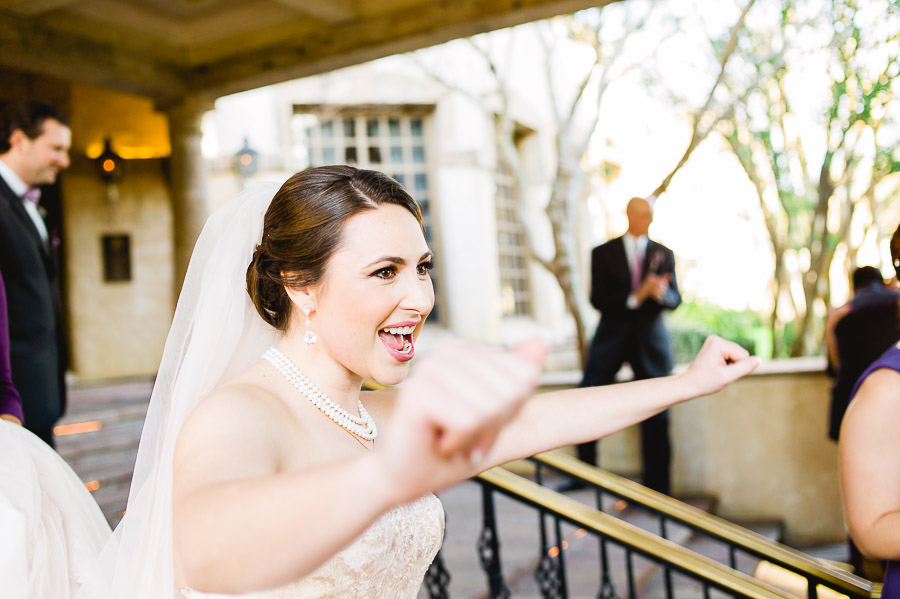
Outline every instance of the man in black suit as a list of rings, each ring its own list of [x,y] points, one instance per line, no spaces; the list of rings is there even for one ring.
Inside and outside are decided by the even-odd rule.
[[[21,395],[26,427],[53,447],[53,427],[65,410],[66,394],[64,376],[66,364],[66,351],[58,297],[55,248],[38,207],[39,186],[54,183],[59,172],[69,166],[68,150],[71,144],[71,132],[65,116],[54,107],[39,101],[25,100],[8,102],[0,108],[0,267],[6,287],[10,342],[10,358],[13,383]]]
[[[595,248],[592,253],[590,301],[601,313],[601,319],[587,355],[581,387],[612,384],[623,363],[628,362],[636,380],[665,376],[671,373],[673,360],[670,337],[661,317],[662,310],[676,308],[681,302],[675,275],[675,259],[672,250],[647,238],[653,215],[651,202],[643,198],[632,198],[625,209],[629,225],[626,234]],[[670,449],[667,411],[641,422],[641,441],[644,485],[668,494],[670,490]],[[578,444],[578,458],[592,464],[596,464],[596,442]]]

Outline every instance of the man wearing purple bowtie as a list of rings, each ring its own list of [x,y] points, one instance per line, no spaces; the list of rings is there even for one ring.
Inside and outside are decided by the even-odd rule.
[[[595,248],[592,253],[590,301],[601,313],[601,319],[588,352],[581,387],[611,384],[622,365],[628,361],[636,380],[670,375],[673,359],[670,336],[663,323],[662,311],[676,309],[681,302],[675,275],[675,254],[668,248],[647,238],[653,215],[651,200],[635,197],[629,201],[626,210],[629,225],[626,233]],[[667,494],[670,490],[670,449],[667,411],[649,418],[641,423],[641,441],[644,485]],[[579,458],[592,464],[596,463],[596,443],[583,443],[578,446]]]
[[[55,249],[38,206],[40,186],[54,183],[59,172],[69,166],[68,150],[71,144],[71,132],[65,116],[52,105],[33,100],[9,101],[0,108],[0,269],[5,283],[10,345],[10,362],[12,381],[21,396],[25,426],[53,447],[53,427],[65,410],[66,392],[65,388],[66,348],[59,304]]]

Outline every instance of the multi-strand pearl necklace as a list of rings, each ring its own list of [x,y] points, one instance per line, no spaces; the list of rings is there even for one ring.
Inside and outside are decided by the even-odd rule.
[[[316,407],[325,415],[348,432],[362,439],[373,442],[377,435],[377,428],[373,418],[369,414],[359,399],[358,406],[360,416],[353,416],[325,395],[282,353],[276,347],[272,346],[264,353],[262,357],[272,363],[274,367]]]

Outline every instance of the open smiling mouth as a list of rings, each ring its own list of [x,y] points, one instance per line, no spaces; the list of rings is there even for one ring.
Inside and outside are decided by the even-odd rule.
[[[403,327],[387,327],[379,330],[378,335],[382,342],[394,358],[400,361],[406,361],[412,358],[414,354],[414,346],[412,338],[412,334],[415,329],[413,325]]]

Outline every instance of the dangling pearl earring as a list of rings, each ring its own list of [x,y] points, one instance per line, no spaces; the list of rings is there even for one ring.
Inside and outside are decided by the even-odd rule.
[[[304,337],[304,341],[307,345],[311,345],[316,343],[317,337],[311,329],[311,322],[309,317],[311,312],[311,307],[305,304],[302,310],[306,318],[305,322],[306,326],[306,331]]]

